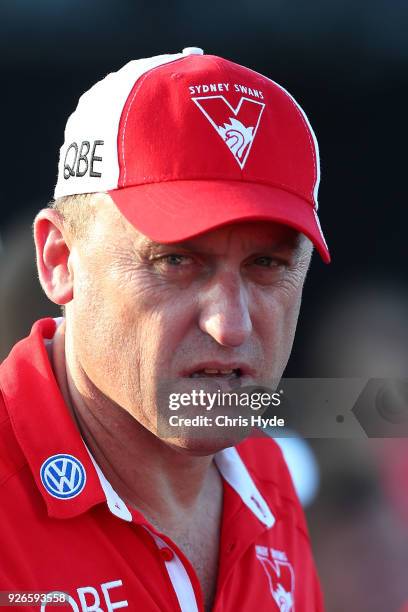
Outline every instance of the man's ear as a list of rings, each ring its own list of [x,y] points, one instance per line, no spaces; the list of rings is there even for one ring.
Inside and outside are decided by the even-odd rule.
[[[49,299],[56,304],[63,305],[71,301],[73,297],[73,278],[72,269],[69,264],[70,248],[67,233],[64,229],[62,217],[59,212],[50,208],[41,210],[36,216],[33,227],[39,278],[42,288]]]

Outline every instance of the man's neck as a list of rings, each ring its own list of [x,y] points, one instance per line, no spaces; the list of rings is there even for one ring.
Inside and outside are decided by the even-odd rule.
[[[48,350],[58,384],[67,406],[87,446],[106,477],[119,496],[138,509],[156,526],[174,528],[188,517],[193,518],[208,497],[221,490],[221,478],[211,456],[192,456],[181,453],[165,443],[145,428],[129,413],[99,393],[70,358],[65,355],[65,320],[58,327]]]

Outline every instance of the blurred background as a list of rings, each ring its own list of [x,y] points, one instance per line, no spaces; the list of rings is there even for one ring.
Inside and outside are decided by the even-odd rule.
[[[101,0],[3,0],[0,4],[1,133],[0,230],[0,358],[5,356],[14,342],[28,333],[33,321],[45,315],[59,315],[59,310],[42,297],[35,271],[31,229],[33,215],[51,199],[65,122],[83,91],[128,60],[198,46],[263,72],[286,87],[303,106],[317,134],[321,153],[320,217],[334,262],[326,267],[316,255],[306,283],[304,300],[293,352],[285,375],[296,377],[376,377],[407,378],[408,350],[408,285],[407,280],[406,109],[408,89],[408,3],[399,0],[286,2],[279,0],[237,0],[233,3],[194,3],[183,0],[149,2]],[[312,468],[314,484],[304,500],[328,612],[401,612],[408,609],[408,454],[406,440],[313,440],[307,441],[314,460],[301,455],[297,465],[301,484]]]

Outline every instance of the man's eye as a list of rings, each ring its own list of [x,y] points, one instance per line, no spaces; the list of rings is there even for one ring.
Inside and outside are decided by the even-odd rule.
[[[269,268],[274,267],[278,267],[283,265],[285,264],[281,261],[275,258],[267,256],[260,256],[262,257],[257,257],[254,261],[255,264],[262,267]]]
[[[160,259],[164,262],[172,266],[179,266],[186,265],[190,263],[191,263],[191,258],[185,255],[177,254],[170,254],[162,257]]]

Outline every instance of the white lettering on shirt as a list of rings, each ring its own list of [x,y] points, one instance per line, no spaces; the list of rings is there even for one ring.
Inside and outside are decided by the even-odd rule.
[[[72,596],[68,595],[68,602],[74,612],[112,612],[117,609],[128,607],[129,605],[127,600],[113,601],[112,602],[109,590],[122,586],[122,580],[115,580],[100,584],[99,587],[102,593],[106,608],[101,606],[101,598],[96,587],[89,586],[79,587],[76,589],[79,601],[78,603]],[[40,608],[40,612],[45,612],[47,603],[43,603]],[[91,596],[92,601],[89,600]]]

